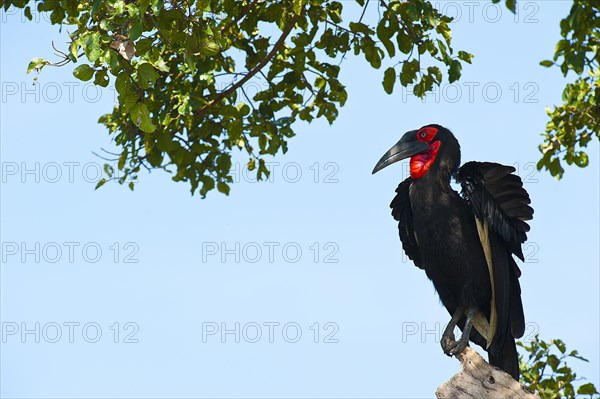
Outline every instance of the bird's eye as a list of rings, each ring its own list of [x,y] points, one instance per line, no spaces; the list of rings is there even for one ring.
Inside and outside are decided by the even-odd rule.
[[[423,130],[420,134],[421,138],[425,138],[427,135],[428,134],[424,131]]]

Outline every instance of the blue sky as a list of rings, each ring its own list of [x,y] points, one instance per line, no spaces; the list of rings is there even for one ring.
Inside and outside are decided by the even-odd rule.
[[[298,125],[288,153],[273,159],[271,182],[255,183],[243,170],[244,157],[239,158],[237,181],[228,197],[212,192],[205,201],[189,195],[188,187],[159,172],[143,175],[134,192],[113,184],[93,191],[101,160],[91,153],[112,146],[106,130],[96,120],[114,105],[114,90],[98,90],[72,77],[72,66],[43,70],[36,87],[24,70],[33,57],[52,58],[51,41],[63,48],[68,36],[40,18],[39,23],[24,23],[21,13],[1,13],[1,149],[2,171],[1,208],[1,396],[14,398],[119,397],[215,397],[426,398],[459,369],[458,361],[444,356],[438,340],[448,317],[425,274],[404,257],[388,206],[398,182],[406,176],[406,164],[397,164],[372,177],[371,170],[381,155],[406,131],[434,122],[451,128],[461,143],[463,160],[487,160],[516,166],[531,196],[535,210],[521,281],[527,328],[525,340],[537,333],[544,339],[560,338],[591,361],[568,363],[580,374],[599,386],[599,142],[589,144],[590,166],[584,169],[569,168],[560,182],[534,168],[547,118],[544,107],[560,103],[565,80],[558,70],[539,67],[539,61],[550,58],[559,36],[559,20],[568,13],[571,2],[521,1],[517,18],[502,6],[461,1],[435,3],[444,11],[460,18],[452,24],[454,47],[475,53],[474,65],[465,67],[460,83],[444,86],[423,102],[397,86],[393,95],[387,96],[380,85],[383,70],[375,71],[363,60],[350,57],[344,62],[341,77],[350,97],[334,126],[321,122]],[[377,15],[374,3],[367,16],[372,21]]]

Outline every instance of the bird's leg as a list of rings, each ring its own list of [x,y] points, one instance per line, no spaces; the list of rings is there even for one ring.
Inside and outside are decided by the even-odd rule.
[[[450,351],[452,347],[455,342],[454,329],[462,316],[464,311],[464,306],[460,306],[454,312],[451,319],[445,329],[441,338],[441,342],[440,343],[445,354],[449,356],[452,355]]]
[[[465,324],[463,330],[461,337],[458,341],[454,341],[448,344],[444,350],[446,354],[450,356],[455,355],[463,351],[469,344],[470,333],[472,328],[473,319],[477,309],[474,307],[467,308]]]

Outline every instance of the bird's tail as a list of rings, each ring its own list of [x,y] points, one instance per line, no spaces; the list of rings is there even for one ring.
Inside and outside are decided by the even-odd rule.
[[[503,370],[509,374],[517,381],[519,381],[519,361],[514,338],[509,337],[504,348],[504,351],[500,353],[493,353],[493,351],[489,351],[489,363]]]

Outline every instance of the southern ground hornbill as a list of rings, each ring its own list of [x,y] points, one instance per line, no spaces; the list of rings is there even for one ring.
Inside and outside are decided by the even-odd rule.
[[[451,317],[441,339],[441,345],[445,354],[451,356],[461,352],[472,341],[487,350],[490,363],[504,370],[518,380],[519,371],[515,340],[523,335],[525,327],[519,280],[520,272],[512,254],[523,260],[522,246],[530,227],[525,221],[532,219],[533,209],[529,206],[530,199],[513,167],[487,162],[469,162],[460,167],[460,146],[453,134],[441,125],[432,124],[406,133],[379,161],[374,169],[374,173],[395,162],[410,157],[410,177],[400,183],[391,205],[393,218],[397,220],[403,249],[416,266],[425,270]],[[453,190],[449,182],[453,176],[462,187],[462,196]],[[456,340],[453,331],[457,325],[462,331],[461,339]]]

